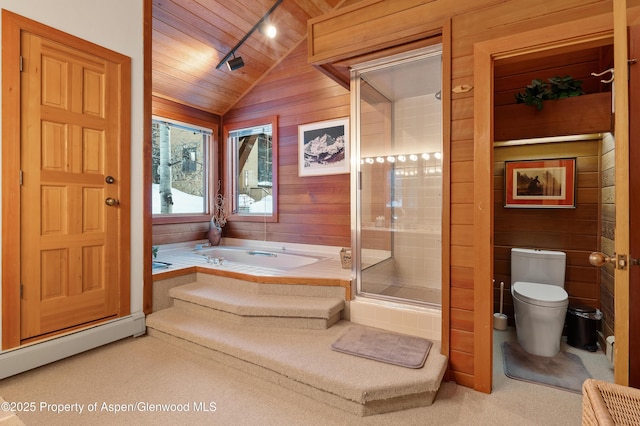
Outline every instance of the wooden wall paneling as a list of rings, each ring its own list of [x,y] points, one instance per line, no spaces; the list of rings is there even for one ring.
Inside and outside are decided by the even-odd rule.
[[[350,224],[348,220],[350,209],[349,174],[307,177],[298,177],[298,125],[349,116],[349,92],[306,63],[307,55],[305,44],[300,44],[282,63],[277,66],[230,110],[223,116],[223,122],[274,115],[279,116],[279,194],[278,199],[280,216],[278,223],[269,223],[265,226],[259,223],[254,224],[238,221],[231,222],[225,228],[225,236],[239,238],[297,243],[318,244],[350,247]]]
[[[209,223],[208,222],[202,222],[180,223],[156,225],[153,226],[153,233],[152,244],[157,245],[191,241],[206,239],[206,235],[209,228]]]
[[[474,364],[475,354],[451,349],[449,359],[450,370],[451,378],[457,383],[461,385],[473,388],[475,384],[475,375]]]
[[[539,248],[561,250],[567,253],[567,264],[565,288],[570,296],[570,303],[600,307],[598,269],[588,264],[588,254],[597,249],[599,232],[598,215],[598,164],[600,140],[581,141],[499,147],[494,149],[494,198],[495,202],[494,235],[494,295],[499,295],[499,281],[505,281],[505,288],[510,289],[510,249],[514,247]],[[578,191],[576,209],[509,209],[503,207],[504,175],[504,161],[528,159],[558,158],[559,157],[577,157],[577,186],[587,192]],[[505,291],[505,312],[509,317],[509,321],[513,325],[513,304],[510,291]],[[498,299],[494,299],[494,310],[498,309]]]
[[[473,158],[473,139],[469,139],[465,140],[451,140],[451,159],[452,163],[460,161],[468,161]]]
[[[475,43],[499,39],[511,38],[516,35],[544,28],[549,28],[559,25],[567,25],[567,14],[570,10],[572,22],[587,21],[592,17],[611,13],[611,5],[605,1],[593,0],[572,0],[565,2],[554,2],[544,3],[545,8],[540,8],[540,2],[535,0],[507,1],[500,4],[491,4],[484,2],[487,6],[479,10],[468,11],[474,6],[480,6],[479,2],[470,2],[464,5],[465,11],[461,11],[453,19],[455,31],[452,45],[454,57],[473,55]],[[522,49],[516,56],[541,52],[541,49]],[[578,30],[584,33],[591,32],[592,28],[582,25]],[[584,46],[588,46],[596,40],[584,39]],[[556,52],[539,53],[540,57],[545,57]],[[562,48],[568,45],[559,44],[553,47]]]
[[[475,200],[491,200],[492,190],[477,191],[477,182],[482,182],[482,176],[491,175],[491,151],[473,141],[492,140],[490,130],[482,125],[473,129],[476,122],[488,122],[483,101],[490,98],[475,82],[478,64],[473,54],[476,43],[558,24],[565,24],[568,10],[574,20],[610,12],[610,3],[591,0],[572,0],[568,3],[550,3],[541,9],[538,2],[531,0],[512,2],[481,0],[459,3],[440,1],[383,2],[376,0],[367,0],[309,21],[309,62],[316,65],[339,61],[370,51],[404,43],[411,37],[426,37],[439,20],[452,19],[451,47],[451,86],[465,84],[476,85],[473,92],[451,95],[450,117],[452,182],[450,189],[451,212],[450,217],[452,225],[472,225],[474,230],[473,243],[469,243],[463,227],[456,227],[456,243],[470,246],[451,246],[451,307],[462,306],[457,312],[474,313],[474,354],[469,354],[451,347],[451,365],[452,379],[489,393],[491,385],[490,373],[485,368],[490,362],[491,343],[484,334],[491,329],[492,305],[486,303],[487,295],[477,298],[469,306],[469,289],[454,287],[468,284],[460,270],[474,277],[470,288],[473,293],[477,289],[490,288],[490,284],[478,283],[477,278],[491,276],[492,265],[482,265],[483,257],[475,253],[485,249],[481,242],[490,240],[492,221],[483,213],[493,209],[492,203],[477,204]],[[456,163],[474,160],[474,178],[470,180]],[[398,29],[395,24],[379,26],[393,15],[409,31],[391,34]],[[588,22],[579,26],[579,31],[592,32],[601,24]],[[476,97],[482,92],[482,100]],[[291,116],[297,120],[297,113]],[[477,149],[484,150],[478,155]]]
[[[456,329],[451,329],[450,344],[455,347],[460,351],[469,353],[473,353],[473,333]]]
[[[154,96],[152,98],[152,115],[169,118],[180,121],[186,121],[204,127],[210,127],[214,126],[214,130],[218,130],[220,126],[220,116],[204,111],[189,107],[179,103]]]
[[[451,3],[437,1],[425,6],[424,0],[409,0],[401,2],[386,2],[378,0],[367,0],[356,4],[310,20],[308,24],[309,61],[317,65],[346,59],[422,39],[439,34],[441,25],[436,29],[424,25],[424,18],[428,17],[431,22],[444,22],[451,14]]]
[[[521,104],[502,105],[495,108],[495,139],[499,141],[556,136],[607,132],[611,131],[611,93],[603,92],[560,100],[545,101],[542,110],[538,110],[534,107]],[[581,111],[580,115],[575,113]]]
[[[451,309],[451,327],[460,330],[471,332],[473,332],[473,315],[472,311],[467,310],[455,309]]]

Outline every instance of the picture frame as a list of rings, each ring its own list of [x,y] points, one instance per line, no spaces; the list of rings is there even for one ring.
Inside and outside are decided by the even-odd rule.
[[[508,208],[575,208],[576,158],[563,158],[561,159],[553,159],[518,161],[506,161],[504,178],[505,192],[504,206]]]
[[[350,169],[349,160],[349,118],[341,118],[300,125],[298,127],[298,173],[299,177],[349,173]]]

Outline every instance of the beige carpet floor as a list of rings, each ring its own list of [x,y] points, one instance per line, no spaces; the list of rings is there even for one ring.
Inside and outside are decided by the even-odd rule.
[[[309,425],[520,425],[581,425],[581,395],[510,379],[504,376],[499,344],[503,341],[514,338],[512,331],[495,332],[494,345],[494,386],[492,394],[485,394],[451,383],[444,382],[432,406],[362,418],[337,410],[234,369],[226,368],[202,357],[148,336],[128,339],[0,381],[0,396],[9,401],[35,402],[38,410],[18,414],[26,425]],[[591,359],[583,361],[593,377],[603,379],[609,373],[604,355],[580,351]],[[58,407],[72,409],[84,405],[84,412],[57,412]],[[150,411],[160,404],[175,404],[167,411]],[[116,409],[129,409],[135,410],[115,413]],[[90,404],[97,412],[88,412]]]

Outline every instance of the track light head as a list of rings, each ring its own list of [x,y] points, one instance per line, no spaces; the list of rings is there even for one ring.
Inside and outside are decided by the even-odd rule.
[[[273,39],[276,35],[277,34],[277,30],[275,26],[267,21],[266,21],[259,25],[258,29],[260,33],[265,35],[266,36]]]
[[[228,60],[227,63],[229,70],[234,71],[244,66],[244,62],[241,56],[236,58],[234,55],[234,58]]]

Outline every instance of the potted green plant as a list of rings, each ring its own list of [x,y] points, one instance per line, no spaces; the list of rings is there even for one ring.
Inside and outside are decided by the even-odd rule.
[[[534,106],[539,110],[543,110],[543,101],[550,100],[562,99],[570,97],[583,95],[582,80],[575,80],[569,75],[563,77],[557,76],[549,78],[546,82],[540,79],[534,79],[531,84],[526,87],[523,92],[519,92],[515,96],[517,103],[523,103],[530,106]]]

